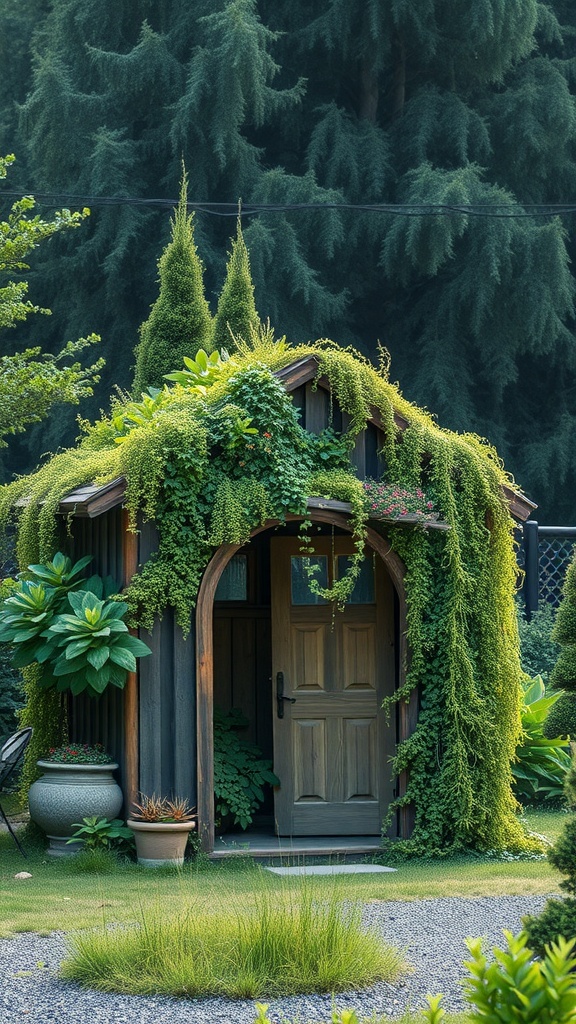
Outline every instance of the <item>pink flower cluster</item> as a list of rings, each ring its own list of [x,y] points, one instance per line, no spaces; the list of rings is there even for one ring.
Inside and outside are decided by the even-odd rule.
[[[425,494],[419,487],[413,491],[402,488],[397,485],[381,483],[373,480],[366,480],[363,485],[369,512],[375,517],[400,518],[407,515],[415,515],[424,520],[432,520],[437,518],[432,501],[427,499]]]

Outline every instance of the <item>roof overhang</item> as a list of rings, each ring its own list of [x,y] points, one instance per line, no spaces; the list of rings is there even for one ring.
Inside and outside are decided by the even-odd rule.
[[[59,510],[62,514],[86,518],[94,518],[115,507],[123,504],[126,490],[126,480],[120,476],[106,485],[88,484],[78,488],[65,497],[60,503]],[[276,372],[276,376],[284,385],[287,391],[291,392],[315,379],[317,386],[329,391],[329,382],[325,376],[318,376],[319,364],[317,356],[311,355],[294,362]],[[526,521],[531,517],[538,506],[519,491],[508,485],[503,485],[503,492],[513,517],[521,521]],[[378,409],[374,407],[369,410],[368,422],[383,430],[385,426]],[[406,429],[410,423],[406,419],[395,412],[394,419],[399,431]],[[430,524],[432,528],[445,528],[444,524]],[[309,499],[316,502],[321,499]],[[330,507],[336,507],[332,501]]]

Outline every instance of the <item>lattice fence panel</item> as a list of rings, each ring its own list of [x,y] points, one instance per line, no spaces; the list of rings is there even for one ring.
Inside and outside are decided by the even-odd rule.
[[[557,608],[562,598],[562,590],[568,566],[574,554],[574,539],[570,538],[539,535],[539,593],[540,601],[546,601]]]

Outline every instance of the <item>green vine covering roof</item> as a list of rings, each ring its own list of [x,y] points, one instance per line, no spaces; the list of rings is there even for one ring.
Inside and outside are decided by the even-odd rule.
[[[170,604],[183,628],[187,629],[203,571],[216,546],[224,542],[243,543],[258,524],[293,513],[305,516],[307,496],[318,495],[350,502],[358,556],[362,553],[367,513],[361,484],[345,455],[375,408],[383,420],[385,480],[409,489],[422,488],[451,530],[436,531],[390,525],[386,535],[406,567],[407,623],[410,656],[405,685],[395,698],[406,701],[415,687],[420,687],[421,705],[417,728],[398,748],[393,770],[408,771],[408,790],[396,804],[414,803],[415,825],[412,837],[395,846],[406,854],[431,855],[468,849],[526,852],[540,849],[538,841],[526,835],[515,814],[510,765],[520,734],[520,661],[514,597],[517,574],[511,516],[502,488],[511,484],[495,451],[475,435],[457,435],[440,428],[429,414],[405,401],[386,375],[353,350],[344,350],[328,341],[292,348],[263,327],[249,344],[240,340],[231,360],[202,354],[161,391],[152,391],[139,402],[117,397],[110,414],[92,425],[84,423],[77,447],[51,457],[37,472],[2,488],[0,521],[18,517],[18,554],[21,565],[42,560],[57,551],[58,507],[61,499],[83,483],[104,483],[123,475],[127,481],[126,501],[133,530],[140,515],[158,522],[159,549],[133,580],[126,594],[135,621],[147,627]],[[349,427],[343,438],[310,435],[300,424],[295,406],[275,372],[310,354],[318,359],[318,375],[327,378],[332,399],[349,417]],[[351,582],[344,581],[332,598],[344,602]],[[400,432],[395,423],[395,413],[409,424]]]

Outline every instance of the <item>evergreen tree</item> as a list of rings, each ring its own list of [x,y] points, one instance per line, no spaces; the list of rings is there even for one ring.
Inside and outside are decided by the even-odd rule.
[[[561,646],[560,654],[550,676],[550,684],[553,689],[562,691],[561,696],[550,710],[544,724],[544,735],[551,738],[559,736],[570,736],[571,740],[576,740],[576,558],[574,558],[568,568],[563,589],[563,599],[558,610],[551,638]]]
[[[193,215],[187,215],[187,177],[185,171],[182,178],[179,203],[172,221],[172,236],[158,263],[160,287],[159,295],[146,322],[141,325],[141,339],[136,351],[136,366],[133,389],[137,396],[150,387],[160,388],[165,384],[164,375],[181,368],[184,356],[193,357],[200,348],[211,352],[212,344],[213,324],[203,287],[203,267],[194,242]]]
[[[213,347],[218,350],[234,348],[234,338],[240,338],[249,342],[252,332],[257,330],[260,323],[254,299],[254,287],[251,276],[249,255],[242,233],[240,215],[237,222],[237,236],[232,242],[232,250],[229,256],[226,277],[218,302],[218,307],[214,325]]]
[[[570,0],[395,0],[211,0],[167,0],[162,5],[143,0],[26,0],[21,17],[12,1],[0,9],[0,41],[7,30],[19,56],[16,73],[0,85],[9,122],[21,102],[20,137],[11,144],[25,148],[30,188],[99,196],[173,199],[183,154],[190,171],[190,194],[193,201],[264,203],[274,208],[251,221],[244,233],[261,314],[294,341],[324,334],[373,352],[378,339],[391,350],[393,373],[408,397],[431,408],[447,426],[477,431],[494,442],[519,481],[541,506],[541,519],[576,522],[576,507],[570,481],[576,471],[576,348],[574,336],[575,217],[537,217],[530,204],[563,203],[576,195],[575,4]],[[41,300],[57,293],[53,324],[71,337],[98,329],[109,365],[99,405],[113,381],[127,386],[136,327],[145,317],[152,291],[157,241],[167,231],[166,217],[153,205],[97,205],[80,249],[59,238],[38,268],[35,289]],[[226,229],[219,218],[199,216],[195,229],[211,302],[223,277]],[[401,216],[347,208],[377,203],[400,204]],[[36,20],[33,68],[27,41]]]

